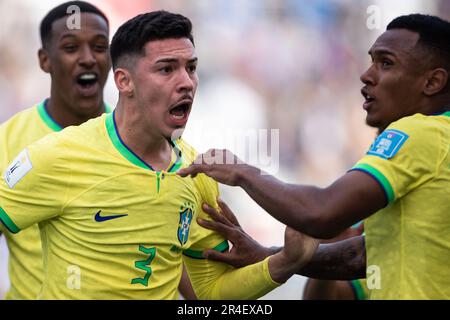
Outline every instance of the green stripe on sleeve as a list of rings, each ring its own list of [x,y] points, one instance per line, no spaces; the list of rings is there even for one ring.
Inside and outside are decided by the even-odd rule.
[[[0,218],[1,222],[5,225],[8,230],[13,233],[17,233],[21,230],[17,226],[10,218],[4,210],[0,207]]]
[[[367,300],[367,297],[360,281],[367,281],[364,279],[354,279],[356,280],[351,280],[350,283],[353,289],[355,294],[356,300]]]
[[[377,180],[384,190],[386,194],[388,202],[388,204],[394,201],[395,197],[393,189],[388,179],[379,171],[375,168],[368,164],[358,164],[351,169],[352,170],[359,170],[367,173],[373,177]]]
[[[191,258],[198,259],[204,259],[202,252],[204,251],[187,249],[183,251],[183,254]],[[228,249],[229,247],[228,242],[226,239],[225,241],[221,243],[212,249],[220,252],[222,252]]]

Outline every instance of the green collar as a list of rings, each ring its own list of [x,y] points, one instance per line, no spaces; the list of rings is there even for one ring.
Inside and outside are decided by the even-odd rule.
[[[52,130],[56,132],[63,130],[63,127],[58,124],[50,115],[47,110],[47,106],[49,99],[46,99],[37,105],[37,109],[38,113],[45,124]],[[105,103],[104,102],[105,109],[105,113],[108,113],[107,114],[111,113],[112,109],[109,104]]]
[[[153,171],[156,171],[152,166],[148,164],[132,151],[122,140],[118,132],[114,116],[115,112],[112,112],[106,116],[105,124],[109,136],[114,146],[128,161],[137,166],[141,168]],[[181,167],[182,163],[182,158],[181,151],[175,142],[171,140],[171,145],[174,151],[177,156],[176,162],[171,166],[167,172],[175,172]]]
[[[450,111],[446,111],[448,112],[445,112],[441,115],[445,116],[450,117]]]
[[[45,99],[44,101],[39,104],[38,103],[37,109],[39,114],[41,118],[48,127],[52,130],[56,132],[60,131],[63,129],[50,115],[47,111],[46,107],[49,99]]]

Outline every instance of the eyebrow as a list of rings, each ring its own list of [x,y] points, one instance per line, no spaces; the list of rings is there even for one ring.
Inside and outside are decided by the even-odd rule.
[[[66,38],[77,38],[77,36],[75,34],[71,33],[66,33],[62,35],[59,39],[59,41],[61,41],[65,39]],[[107,37],[103,34],[98,34],[93,37],[97,38],[99,37],[105,39],[107,41],[108,41],[108,37]]]
[[[154,63],[171,63],[178,62],[178,59],[174,58],[163,58],[158,60]],[[196,57],[194,58],[193,58],[189,60],[188,59],[188,63],[193,63],[198,61],[198,58]]]
[[[368,53],[370,56],[375,55],[388,55],[397,56],[394,52],[387,49],[376,49],[374,50],[369,50]]]

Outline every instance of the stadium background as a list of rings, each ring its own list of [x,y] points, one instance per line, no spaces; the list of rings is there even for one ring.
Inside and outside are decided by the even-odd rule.
[[[200,84],[185,136],[200,152],[212,147],[226,147],[236,152],[236,138],[244,132],[255,132],[259,129],[279,129],[279,168],[275,175],[287,181],[325,186],[341,175],[361,157],[377,133],[364,125],[365,113],[362,109],[361,84],[359,76],[371,62],[366,52],[377,36],[381,34],[390,20],[398,15],[419,12],[439,15],[444,18],[450,18],[450,0],[371,0],[316,0],[312,1],[286,0],[92,0],[110,19],[111,37],[122,22],[142,12],[163,9],[184,14],[193,21],[199,65]],[[50,85],[49,77],[39,69],[37,54],[40,45],[38,23],[50,9],[66,1],[50,0],[0,0],[0,123],[15,113],[48,97]],[[264,245],[282,245],[284,227],[265,213],[241,189],[221,187],[222,196],[236,212],[244,229]],[[295,276],[286,284],[263,298],[267,299],[301,299],[305,277]],[[0,299],[8,287],[7,268],[7,250],[3,236],[0,241]],[[371,29],[366,25],[371,16],[366,10],[373,5],[381,11],[380,29]],[[105,91],[105,100],[114,106],[118,99],[111,72]]]

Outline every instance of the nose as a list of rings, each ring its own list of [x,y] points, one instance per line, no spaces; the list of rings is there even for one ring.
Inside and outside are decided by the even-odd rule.
[[[186,70],[181,70],[180,73],[179,78],[178,91],[181,92],[192,92],[195,88],[197,84],[197,77],[196,73],[191,73]]]
[[[372,65],[360,76],[360,80],[366,85],[375,85],[376,83],[376,74],[374,65]]]
[[[88,45],[84,45],[80,51],[80,53],[79,64],[87,68],[91,68],[96,64],[96,60],[95,56],[92,51],[91,47]]]

